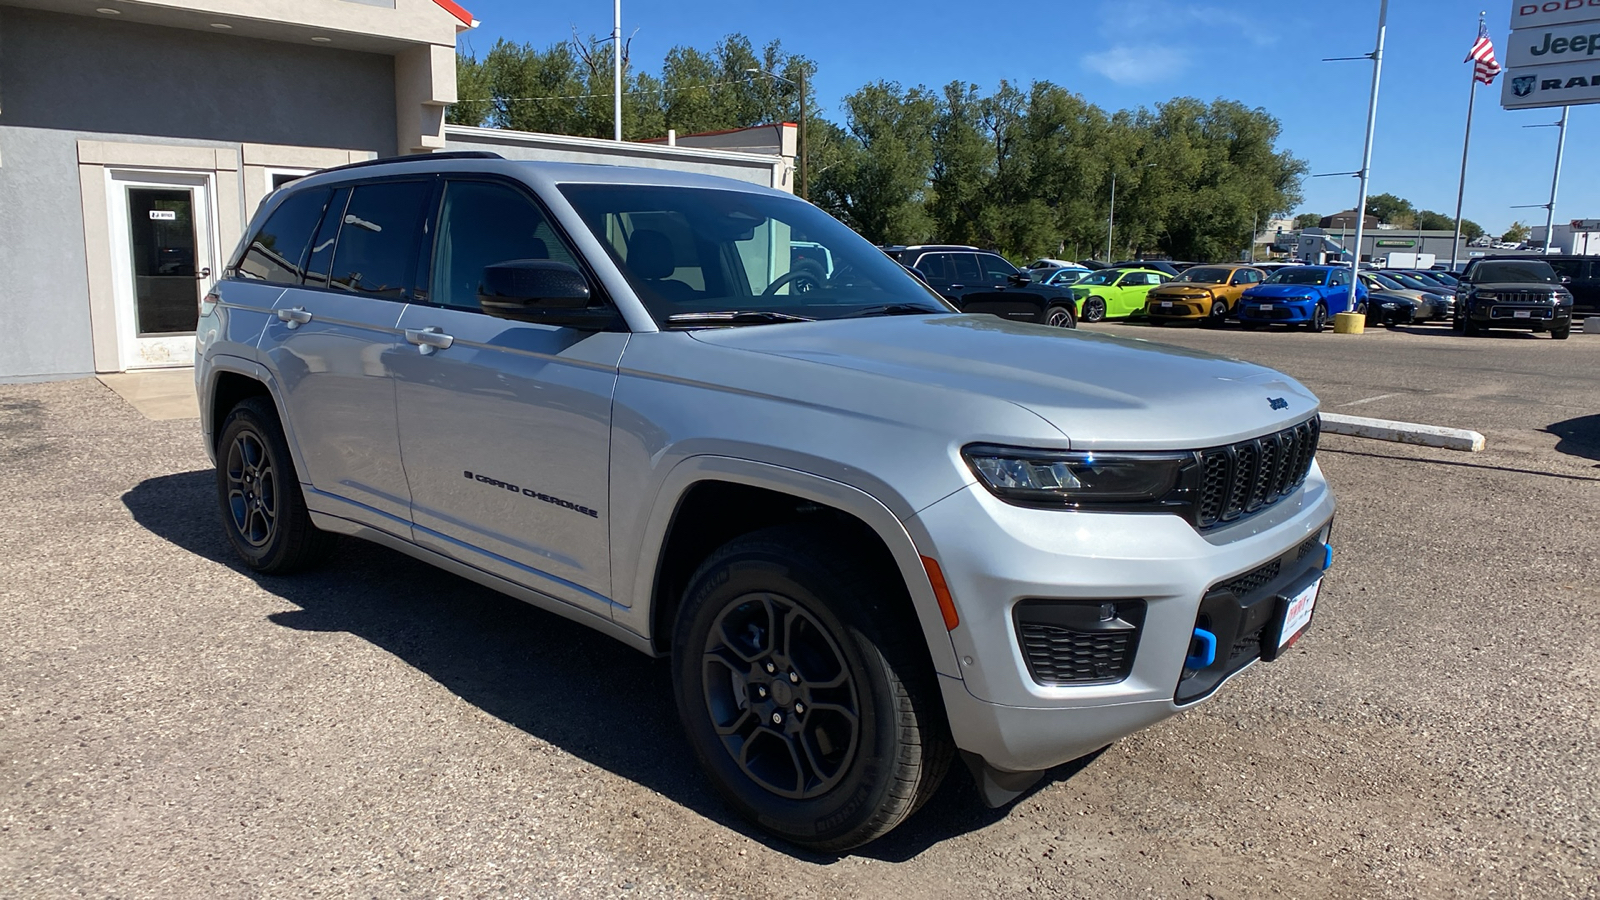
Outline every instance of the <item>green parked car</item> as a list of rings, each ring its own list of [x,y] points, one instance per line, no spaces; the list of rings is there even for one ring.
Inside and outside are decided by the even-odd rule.
[[[1108,318],[1126,317],[1132,314],[1143,312],[1148,291],[1171,280],[1171,276],[1156,270],[1140,268],[1102,269],[1073,284],[1070,289],[1077,304],[1080,322],[1096,322]]]

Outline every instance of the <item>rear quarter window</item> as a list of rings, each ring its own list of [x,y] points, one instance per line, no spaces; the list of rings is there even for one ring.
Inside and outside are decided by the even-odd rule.
[[[303,279],[305,263],[313,234],[332,193],[331,189],[303,191],[290,195],[281,202],[250,240],[240,258],[233,267],[233,274],[241,279],[288,285],[299,285]]]

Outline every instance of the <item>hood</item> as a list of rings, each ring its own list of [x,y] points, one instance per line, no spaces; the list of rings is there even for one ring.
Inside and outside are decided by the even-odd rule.
[[[1169,283],[1153,287],[1148,294],[1153,298],[1158,296],[1173,296],[1177,297],[1203,295],[1209,296],[1212,292],[1224,286],[1219,284],[1197,282]]]
[[[1314,295],[1325,288],[1318,285],[1284,284],[1260,284],[1247,290],[1245,297],[1249,299],[1268,299],[1279,298],[1284,299],[1303,298],[1309,295]]]
[[[863,373],[862,395],[872,391],[874,379],[895,379],[1020,405],[1051,423],[1078,449],[1200,449],[1254,436],[1301,420],[1318,409],[1318,399],[1292,378],[1258,365],[1143,340],[1027,324],[978,315],[931,315],[839,320],[698,330],[691,333],[697,340],[720,347],[770,355]],[[794,396],[825,404],[829,398],[809,397],[802,382],[794,386]]]

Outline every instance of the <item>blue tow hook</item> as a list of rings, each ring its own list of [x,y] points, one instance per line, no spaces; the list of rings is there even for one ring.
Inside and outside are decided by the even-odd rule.
[[[1214,634],[1204,629],[1196,627],[1194,631],[1190,649],[1192,653],[1185,659],[1185,665],[1187,669],[1198,671],[1212,665],[1216,658],[1217,639]],[[1194,653],[1195,641],[1202,645],[1199,653]]]
[[[1324,560],[1322,568],[1326,571],[1331,568],[1333,557],[1333,552],[1330,544],[1324,544]]]

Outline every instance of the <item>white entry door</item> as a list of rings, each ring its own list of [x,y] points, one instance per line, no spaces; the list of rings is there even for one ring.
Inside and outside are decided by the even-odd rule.
[[[214,282],[218,265],[214,257],[212,192],[209,176],[113,171],[108,174],[119,349],[122,369],[192,366],[199,300]]]

